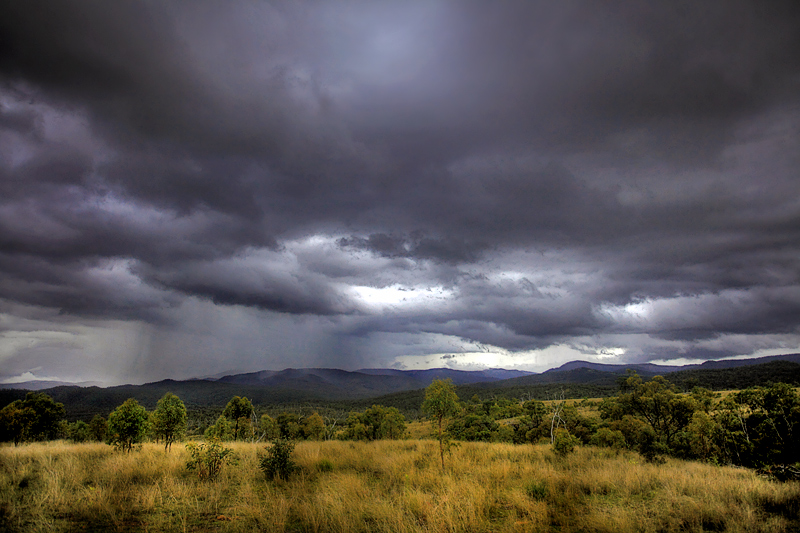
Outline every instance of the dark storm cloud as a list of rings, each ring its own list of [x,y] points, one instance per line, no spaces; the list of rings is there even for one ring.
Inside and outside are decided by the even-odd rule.
[[[800,304],[800,214],[797,172],[800,155],[800,8],[792,1],[395,3],[232,2],[66,1],[4,2],[0,19],[0,298],[80,315],[137,318],[157,323],[191,297],[288,314],[347,318],[335,335],[369,336],[373,332],[446,335],[512,349],[539,348],[581,337],[631,334],[691,343],[726,335],[797,334]]]

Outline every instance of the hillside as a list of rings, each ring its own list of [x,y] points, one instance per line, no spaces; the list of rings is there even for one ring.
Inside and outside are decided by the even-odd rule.
[[[66,407],[68,420],[89,419],[96,414],[106,415],[127,398],[135,398],[148,409],[154,409],[158,400],[168,391],[178,395],[190,411],[203,412],[212,417],[234,396],[247,396],[255,405],[273,409],[314,409],[345,412],[378,403],[399,408],[411,416],[418,414],[425,388],[433,379],[450,378],[456,383],[459,397],[465,400],[474,396],[534,399],[548,399],[563,395],[568,398],[599,397],[614,394],[618,389],[619,381],[628,367],[616,364],[608,372],[589,366],[566,365],[567,369],[500,379],[504,372],[495,370],[471,372],[436,369],[423,371],[369,370],[354,372],[332,369],[289,369],[278,372],[261,372],[228,376],[215,380],[162,381],[140,385],[128,385],[104,388],[97,387],[60,386],[43,390]],[[699,386],[715,390],[738,389],[781,381],[800,386],[800,363],[770,357],[766,363],[726,368],[704,368],[700,365],[663,374],[683,391]],[[23,398],[27,391],[19,389],[0,389],[0,406],[19,398]],[[645,379],[655,374],[649,372],[639,372]]]

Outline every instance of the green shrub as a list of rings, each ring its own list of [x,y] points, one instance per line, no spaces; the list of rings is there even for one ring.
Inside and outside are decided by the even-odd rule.
[[[574,451],[575,446],[579,444],[580,440],[572,435],[567,430],[560,428],[554,432],[554,440],[552,446],[554,453],[559,457],[565,457]]]
[[[607,447],[617,449],[621,449],[625,448],[625,438],[623,433],[618,430],[612,430],[608,428],[601,428],[590,438],[590,444],[599,447]]]
[[[299,469],[291,457],[295,446],[295,442],[285,439],[276,439],[272,443],[266,450],[267,454],[259,456],[260,462],[260,467],[268,479],[274,479],[277,477],[285,480],[289,478],[293,472]]]
[[[186,447],[190,454],[190,459],[187,463],[188,470],[196,470],[199,478],[203,480],[212,480],[216,478],[225,464],[236,464],[237,460],[233,450],[222,445],[216,439],[208,443],[188,443]]]

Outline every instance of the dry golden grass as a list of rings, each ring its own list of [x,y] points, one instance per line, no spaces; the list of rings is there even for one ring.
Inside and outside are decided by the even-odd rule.
[[[302,471],[287,482],[268,482],[258,468],[258,455],[264,445],[232,444],[239,458],[238,466],[226,467],[217,481],[203,482],[185,468],[187,453],[181,446],[166,454],[158,445],[146,445],[131,454],[121,454],[102,444],[76,445],[53,443],[0,448],[0,531],[242,531],[395,532],[440,531],[486,532],[521,531],[651,532],[688,531],[789,532],[800,528],[800,484],[778,484],[755,476],[752,471],[671,460],[660,466],[643,463],[637,454],[584,447],[563,461],[555,458],[548,446],[464,443],[454,450],[443,473],[437,461],[437,443],[430,440],[367,442],[304,442],[297,445],[294,456]]]

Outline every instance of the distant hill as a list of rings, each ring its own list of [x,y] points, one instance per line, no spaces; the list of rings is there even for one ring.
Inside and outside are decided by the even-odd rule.
[[[366,369],[354,372],[334,369],[291,369],[230,375],[217,379],[167,380],[141,385],[128,385],[104,388],[98,387],[60,386],[41,389],[65,406],[69,420],[88,419],[95,414],[106,416],[127,398],[135,398],[148,409],[154,409],[158,400],[168,391],[178,395],[191,411],[202,411],[216,418],[232,396],[247,396],[255,405],[279,409],[323,408],[346,412],[376,403],[400,408],[407,412],[418,412],[424,389],[435,379],[449,378],[453,380],[462,399],[492,397],[546,399],[562,394],[571,398],[608,396],[618,392],[619,381],[628,369],[636,370],[645,379],[660,373],[684,391],[698,385],[712,389],[738,389],[780,381],[800,386],[800,354],[744,360],[720,361],[682,367],[667,367],[656,365],[608,365],[575,361],[540,374],[503,370],[463,371],[440,369],[406,371],[389,369]],[[0,407],[25,396],[25,389],[0,388]]]
[[[684,369],[684,366],[678,366],[658,365],[650,363],[630,364],[612,364],[598,363],[583,361],[571,361],[556,368],[547,370],[542,374],[550,374],[581,369],[588,369],[605,372],[619,374],[624,374],[628,369],[633,370],[642,375],[656,375],[669,373]]]
[[[100,384],[96,382],[81,382],[77,383],[45,380],[35,380],[31,381],[28,381],[16,383],[10,383],[0,384],[0,389],[21,389],[31,391],[37,391],[62,386],[73,386],[86,387],[97,386]]]
[[[64,404],[70,419],[85,419],[99,413],[105,415],[129,397],[135,398],[148,409],[154,409],[157,402],[167,391],[179,396],[190,409],[221,408],[235,395],[246,396],[256,405],[270,405],[293,406],[311,403],[351,402],[409,390],[425,389],[434,379],[451,379],[457,384],[500,380],[504,376],[526,375],[526,372],[499,370],[465,371],[442,369],[410,371],[369,369],[355,372],[333,369],[312,368],[308,369],[288,369],[280,371],[265,371],[224,376],[218,379],[188,380],[183,381],[167,380],[139,385],[127,385],[104,388],[97,387],[57,386],[41,390]],[[0,406],[25,396],[25,389],[0,389]]]
[[[696,370],[723,369],[757,365],[775,361],[787,361],[800,364],[800,354],[788,354],[744,359],[733,359],[714,361],[707,361],[701,364],[696,364],[680,366],[660,365],[649,363],[619,364],[607,364],[582,361],[571,361],[556,368],[545,371],[544,374],[573,370],[579,368],[586,368],[613,373],[624,374],[628,369],[633,370],[642,375],[665,375],[675,372],[690,370]]]
[[[436,379],[451,379],[454,384],[461,384],[494,381],[531,374],[527,372],[498,369],[475,371],[464,371],[442,368],[422,370],[365,369],[352,372],[337,369],[317,368],[307,369],[288,369],[281,371],[265,371],[225,376],[215,381],[222,383],[255,386],[276,387],[281,389],[302,390],[315,389],[324,396],[343,398],[362,398],[427,387]]]

